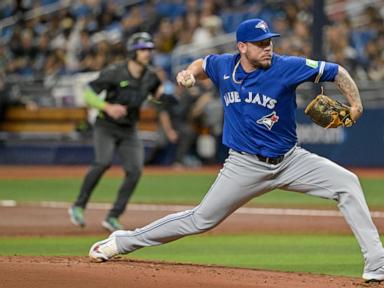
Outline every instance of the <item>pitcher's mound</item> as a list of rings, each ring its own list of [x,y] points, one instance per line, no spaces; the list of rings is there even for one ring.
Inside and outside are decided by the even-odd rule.
[[[35,288],[48,287],[52,288],[65,287],[84,288],[126,287],[143,288],[171,288],[175,287],[186,288],[202,287],[213,288],[239,288],[243,287],[264,288],[315,288],[364,287],[373,287],[365,283],[360,279],[354,278],[318,275],[303,273],[291,273],[264,271],[251,269],[245,269],[198,265],[178,264],[120,259],[98,264],[89,262],[87,257],[50,257],[2,256],[0,260],[0,269],[1,273],[0,282],[0,287],[15,288],[23,287]]]

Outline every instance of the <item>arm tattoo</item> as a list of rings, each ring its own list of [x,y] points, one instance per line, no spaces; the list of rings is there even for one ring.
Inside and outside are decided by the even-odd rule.
[[[347,99],[351,106],[361,107],[359,110],[363,111],[362,110],[362,106],[360,95],[356,84],[349,74],[346,70],[346,69],[341,66],[339,66],[339,70],[334,82],[338,87],[339,90],[343,96]]]

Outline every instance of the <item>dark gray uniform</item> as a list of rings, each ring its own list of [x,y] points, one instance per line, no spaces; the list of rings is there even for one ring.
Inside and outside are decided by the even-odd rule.
[[[158,77],[151,69],[147,68],[140,78],[134,78],[127,69],[127,62],[112,65],[102,71],[97,79],[89,83],[90,87],[98,94],[104,90],[107,92],[105,100],[109,103],[114,104],[119,104],[127,106],[127,115],[121,119],[115,120],[101,110],[94,125],[94,140],[95,162],[90,168],[86,175],[79,195],[74,205],[84,209],[95,187],[103,174],[111,165],[115,151],[117,151],[121,159],[125,173],[125,177],[113,206],[107,217],[119,217],[124,211],[127,203],[137,184],[142,172],[144,161],[144,151],[142,143],[138,136],[136,124],[139,118],[140,108],[142,104],[150,94],[154,94],[161,83]]]

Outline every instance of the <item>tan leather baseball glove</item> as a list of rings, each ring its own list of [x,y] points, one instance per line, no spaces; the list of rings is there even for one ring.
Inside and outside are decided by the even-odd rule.
[[[317,95],[307,106],[305,110],[305,114],[309,116],[313,122],[325,128],[337,128],[338,126],[351,127],[355,122],[351,119],[350,112],[350,107],[339,102],[323,94],[323,88],[321,94]]]

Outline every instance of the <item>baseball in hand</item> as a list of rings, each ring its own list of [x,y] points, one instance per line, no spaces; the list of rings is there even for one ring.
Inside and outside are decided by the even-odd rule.
[[[184,86],[188,88],[192,87],[192,85],[193,87],[195,83],[195,79],[193,75],[190,75],[185,81],[185,82]]]

